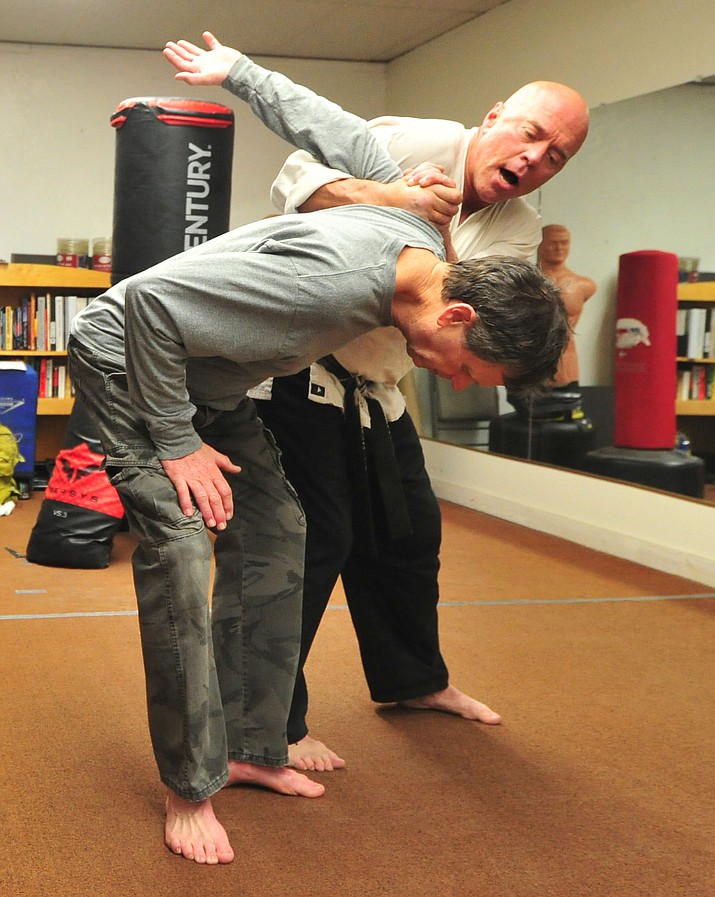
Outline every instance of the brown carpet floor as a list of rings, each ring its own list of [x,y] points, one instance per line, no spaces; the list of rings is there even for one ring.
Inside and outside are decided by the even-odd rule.
[[[491,728],[441,714],[374,707],[366,692],[344,598],[337,590],[311,657],[312,730],[349,760],[346,771],[313,775],[328,786],[324,798],[310,801],[243,787],[222,792],[214,802],[238,856],[230,866],[209,869],[172,856],[162,846],[162,790],[156,777],[145,721],[142,675],[128,561],[132,539],[119,533],[109,570],[69,571],[30,565],[22,557],[41,499],[37,494],[0,521],[0,795],[0,894],[9,897],[163,897],[177,894],[260,897],[482,897],[704,897],[715,892],[713,685],[715,592],[707,587],[619,560],[461,508],[444,504],[442,643],[454,684],[502,712],[505,723]]]

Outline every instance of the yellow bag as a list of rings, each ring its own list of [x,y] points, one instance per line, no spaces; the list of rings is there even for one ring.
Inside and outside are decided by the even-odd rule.
[[[20,454],[17,441],[11,430],[4,425],[0,424],[0,506],[9,501],[17,501],[20,496],[20,491],[14,478],[14,471],[17,464],[25,459]]]

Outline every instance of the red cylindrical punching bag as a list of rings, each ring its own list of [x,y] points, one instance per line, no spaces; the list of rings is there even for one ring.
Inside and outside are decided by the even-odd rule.
[[[186,249],[226,232],[229,227],[234,121],[232,109],[216,103],[179,98],[133,98],[121,102],[110,121],[116,133],[113,239],[112,252],[112,282],[116,283]]]
[[[619,261],[614,389],[614,444],[622,448],[672,450],[675,444],[676,340],[678,262],[676,254],[646,250],[621,255]]]

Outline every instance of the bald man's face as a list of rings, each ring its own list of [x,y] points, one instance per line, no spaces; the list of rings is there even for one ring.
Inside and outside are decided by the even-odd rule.
[[[488,114],[471,146],[467,159],[467,175],[479,205],[486,205],[528,194],[542,186],[562,169],[583,143],[587,132],[587,112],[578,95],[571,91],[561,92],[538,83],[523,88],[503,103],[497,104]]]

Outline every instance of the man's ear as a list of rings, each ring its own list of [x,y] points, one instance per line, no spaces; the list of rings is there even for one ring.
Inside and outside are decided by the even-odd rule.
[[[504,107],[504,102],[500,101],[492,107],[485,117],[480,127],[481,129],[486,130],[495,124],[499,117]]]
[[[465,325],[470,326],[476,319],[476,312],[472,306],[467,303],[457,301],[447,305],[440,314],[437,321],[439,327],[443,327],[453,325]]]

